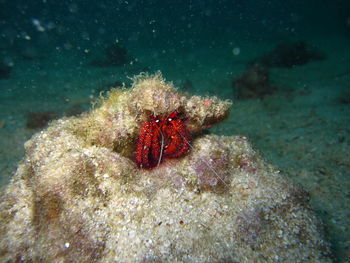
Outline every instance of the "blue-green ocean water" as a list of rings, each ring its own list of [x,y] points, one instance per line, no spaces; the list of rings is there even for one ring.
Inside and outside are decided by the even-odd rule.
[[[0,0],[0,184],[6,186],[24,154],[23,143],[43,127],[50,119],[78,114],[89,109],[91,101],[111,88],[130,85],[130,78],[136,74],[160,70],[165,78],[188,94],[213,95],[233,100],[234,104],[230,117],[221,125],[213,128],[210,132],[228,135],[241,134],[247,136],[267,160],[282,169],[288,176],[301,185],[310,193],[311,205],[325,226],[327,238],[331,242],[335,262],[350,262],[350,226],[349,222],[350,184],[350,66],[350,2],[346,0],[323,1],[319,0],[254,1],[250,0],[180,0],[176,1],[146,0],[59,1],[45,0],[36,1]],[[252,83],[259,89],[245,93],[239,84],[246,82],[240,77],[256,64],[263,68],[262,79]]]

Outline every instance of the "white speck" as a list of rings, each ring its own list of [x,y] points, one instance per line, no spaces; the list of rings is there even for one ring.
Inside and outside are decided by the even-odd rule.
[[[171,119],[170,117],[168,120],[169,122],[173,120]]]
[[[234,56],[235,56],[239,55],[241,51],[239,47],[236,47],[232,49],[232,52]]]
[[[35,18],[32,18],[31,21],[32,23],[38,31],[43,32],[45,31],[45,28],[44,28],[39,20]]]
[[[40,25],[40,21],[38,19],[34,18],[31,19],[33,20],[31,20],[33,24],[33,25],[38,26]]]
[[[69,248],[70,247],[70,243],[68,242],[67,242],[64,244],[65,248]]]

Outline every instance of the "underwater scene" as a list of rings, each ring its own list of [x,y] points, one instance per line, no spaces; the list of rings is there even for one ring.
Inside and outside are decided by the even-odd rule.
[[[317,0],[254,1],[250,0],[126,0],[73,0],[51,1],[0,0],[0,262],[204,262],[252,262],[350,262],[350,2],[346,0],[321,1]]]

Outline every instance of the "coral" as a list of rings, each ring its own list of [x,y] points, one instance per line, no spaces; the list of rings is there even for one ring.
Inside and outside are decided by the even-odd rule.
[[[248,69],[245,73],[238,78],[233,81],[233,87],[236,91],[238,99],[262,98],[267,95],[271,95],[277,88],[269,83],[269,74],[267,70],[261,66],[257,65],[254,65]]]
[[[328,245],[324,240],[317,220],[308,206],[308,195],[297,186],[284,178],[277,169],[266,163],[254,150],[246,138],[241,136],[199,135],[201,131],[227,116],[231,103],[214,97],[187,96],[178,92],[171,83],[165,82],[159,73],[151,76],[143,74],[135,77],[132,88],[112,90],[93,110],[78,117],[65,118],[51,122],[48,128],[36,134],[25,144],[26,156],[20,164],[13,179],[1,196],[0,207],[0,262],[77,262],[142,262],[330,262]],[[135,142],[141,125],[151,116],[168,116],[178,110],[188,122],[187,127],[193,137],[191,149],[184,158],[165,160],[160,166],[153,169],[139,169],[134,161]]]

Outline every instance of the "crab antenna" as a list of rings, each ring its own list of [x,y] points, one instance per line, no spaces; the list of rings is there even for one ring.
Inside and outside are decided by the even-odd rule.
[[[157,167],[160,165],[162,158],[164,147],[164,136],[161,130],[162,129],[159,129],[161,136],[161,149],[158,162]]]

